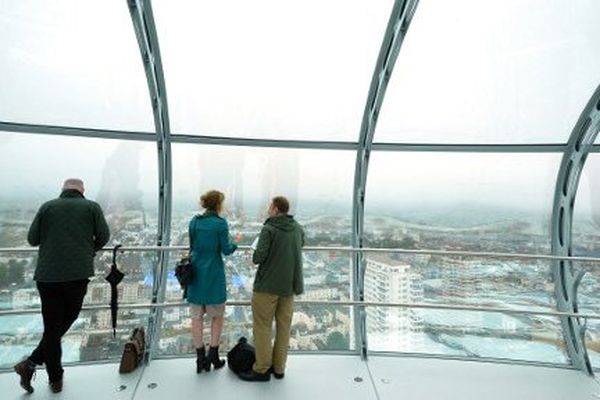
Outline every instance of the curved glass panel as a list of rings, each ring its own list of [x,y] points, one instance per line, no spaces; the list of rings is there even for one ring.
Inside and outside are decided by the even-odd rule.
[[[41,135],[0,133],[0,180],[4,188],[0,193],[0,247],[29,247],[26,239],[29,227],[39,207],[45,202],[58,196],[64,179],[77,176],[84,180],[87,198],[95,200],[102,206],[111,231],[111,240],[108,244],[121,243],[128,245],[154,245],[156,241],[157,223],[157,166],[156,149],[154,143]],[[36,263],[36,253],[2,253],[0,257],[0,309],[39,307],[39,297],[32,278]],[[119,289],[120,301],[126,303],[148,302],[151,297],[151,275],[156,263],[154,252],[126,252],[117,257],[119,268],[127,275]],[[111,262],[111,252],[98,252],[95,261],[97,274],[89,285],[85,304],[108,304],[110,299],[109,286],[104,279]]]
[[[563,347],[563,340],[559,320],[553,317],[537,316],[529,316],[525,317],[486,312],[471,312],[440,310],[419,310],[398,312],[393,309],[383,308],[379,313],[392,316],[403,313],[409,316],[405,319],[408,323],[400,324],[398,330],[382,331],[375,327],[369,327],[369,346],[371,351],[394,351],[475,358],[489,358],[540,362],[556,364],[568,364],[568,359]],[[368,309],[369,316],[374,310]]]
[[[589,155],[581,175],[575,204],[572,231],[573,252],[575,256],[600,257],[600,154],[594,153]],[[600,299],[600,264],[590,263],[575,263],[575,271],[584,270],[585,274],[581,282],[578,293],[578,299],[579,311],[583,313],[598,314],[598,303]],[[594,368],[600,368],[600,320],[588,320],[586,344]]]
[[[154,132],[153,116],[142,62],[129,12],[125,2],[108,1],[103,4],[73,0],[63,0],[47,2],[27,1],[2,1],[0,7],[0,72],[3,87],[0,91],[0,121],[39,124]]]
[[[307,246],[322,246],[349,245],[351,238],[351,220],[353,172],[355,153],[350,151],[301,150],[173,144],[173,191],[172,244],[189,244],[188,227],[190,219],[200,211],[199,196],[208,190],[216,189],[226,193],[224,216],[228,219],[232,239],[249,246],[258,235],[267,216],[268,202],[276,195],[286,195],[291,202],[291,212],[304,227]],[[307,252],[305,258],[306,296],[311,300],[348,299],[350,295],[350,255],[331,252]],[[233,300],[250,300],[255,271],[250,252],[241,250],[225,258],[229,297]],[[176,281],[172,279],[166,295],[173,300],[181,299],[181,293]]]
[[[111,230],[111,243],[122,243],[134,245],[151,245],[155,242],[157,227],[156,149],[153,143],[40,135],[1,133],[0,138],[0,181],[5,189],[0,194],[0,247],[28,246],[25,237],[39,205],[59,195],[62,182],[67,177],[82,177],[86,186],[86,196],[99,202],[103,208]],[[109,310],[83,311],[78,320],[63,340],[63,362],[92,361],[119,357],[133,327],[147,324],[148,311],[120,309],[117,340],[113,340]],[[0,257],[0,309],[39,308],[41,303],[32,277],[36,264],[36,254],[2,253]],[[40,315],[0,316],[0,368],[8,367],[32,351],[42,336],[42,321]],[[145,303],[150,301],[152,288],[147,279],[154,269],[156,262],[154,253],[128,252],[118,256],[118,267],[127,275],[119,287],[119,303]],[[110,252],[99,252],[95,259],[96,275],[90,282],[84,305],[108,305],[110,300],[110,287],[104,279],[111,262]]]
[[[188,244],[188,225],[192,216],[200,212],[198,203],[200,195],[210,189],[222,190],[226,195],[224,216],[228,221],[232,239],[248,246],[258,235],[265,219],[269,200],[276,195],[286,195],[290,200],[291,212],[305,228],[307,246],[321,246],[350,245],[351,225],[352,192],[355,151],[345,151],[280,149],[173,144],[173,196],[172,241],[174,245]],[[298,300],[348,300],[350,296],[350,270],[351,258],[349,253],[304,251],[305,292]],[[303,321],[292,348],[305,350],[328,349],[340,349],[341,343],[350,343],[349,337],[351,329],[349,307],[298,307],[297,320]],[[228,300],[250,301],[256,267],[251,260],[251,251],[241,249],[225,259]],[[161,353],[166,354],[186,353],[192,350],[189,332],[189,309],[168,308],[165,312],[168,317],[162,328],[168,332],[161,340]],[[251,327],[251,310],[247,307],[233,307],[229,310],[233,333],[228,339],[233,345],[240,335],[247,335]],[[182,293],[177,281],[171,275],[167,281],[167,301],[181,301]],[[172,265],[181,254],[172,253]]]
[[[366,242],[368,246],[379,247],[508,252],[513,253],[535,253],[550,254],[549,222],[556,177],[561,154],[440,153],[374,152],[372,157],[366,194],[365,227]]]
[[[544,261],[488,259],[466,257],[434,256],[424,255],[414,256],[391,254],[368,255],[365,282],[365,296],[367,301],[410,304],[420,303],[431,304],[449,304],[461,306],[503,308],[536,311],[553,311],[555,303],[549,263]],[[561,327],[556,318],[536,315],[516,315],[477,311],[427,310],[402,307],[368,307],[367,312],[367,325],[369,348],[373,351],[392,351],[470,357],[485,357],[557,363],[562,364],[568,362],[563,347]]]
[[[172,147],[173,157],[173,204],[172,243],[183,244],[188,242],[188,225],[191,218],[200,211],[199,198],[204,192],[213,189],[221,190],[225,195],[225,216],[229,221],[231,234],[242,244],[251,244],[258,234],[267,215],[268,202],[276,195],[285,195],[290,201],[290,211],[305,228],[307,245],[349,245],[351,236],[350,225],[352,202],[352,193],[355,151],[335,151],[201,145],[180,144],[174,143]]]
[[[116,339],[112,335],[111,319],[109,310],[83,310],[69,331],[62,339],[62,363],[85,362],[111,359],[117,361],[121,356],[124,346],[135,327],[142,326],[146,327],[149,315],[148,309],[122,309],[118,311],[119,324]],[[25,357],[30,355],[37,346],[42,337],[43,331],[43,323],[41,314],[34,315],[0,316],[0,368],[10,368]]]
[[[536,0],[484,1],[472,0],[445,1],[421,0],[409,29],[391,79],[383,105],[375,137],[376,142],[425,143],[565,143],[581,112],[600,81],[600,3],[594,0],[541,2]]]
[[[168,91],[172,133],[259,138],[356,141],[373,71],[393,1],[342,0],[326,1],[311,0],[300,3],[276,0],[244,1],[183,1],[153,3]]]
[[[72,177],[79,177],[84,180],[87,198],[97,201],[102,207],[110,227],[112,241],[141,245],[155,243],[157,218],[157,167],[155,143],[49,135],[0,133],[0,180],[5,188],[0,194],[0,206],[6,219],[9,215],[14,223],[17,217],[21,231],[12,226],[0,230],[1,247],[28,246],[26,239],[27,228],[39,206],[44,202],[58,196],[64,179]]]
[[[368,247],[550,254],[549,223],[556,176],[561,154],[492,153],[374,152],[372,157],[366,194],[365,242]],[[420,255],[372,254],[368,256],[365,288],[367,300],[378,302],[445,304],[525,309],[533,311],[553,309],[554,303],[549,263],[545,261]],[[553,318],[465,311],[419,310],[404,308],[369,308],[367,317],[370,350],[514,359],[560,363],[565,363],[560,324]]]

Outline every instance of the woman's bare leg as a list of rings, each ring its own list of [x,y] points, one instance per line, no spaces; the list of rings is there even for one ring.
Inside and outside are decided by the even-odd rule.
[[[224,318],[222,317],[213,317],[211,321],[211,347],[219,347],[222,332],[224,323]]]
[[[200,349],[204,347],[203,334],[204,326],[203,321],[203,317],[193,317],[192,320],[192,328],[191,326],[193,341],[194,345],[196,349]]]

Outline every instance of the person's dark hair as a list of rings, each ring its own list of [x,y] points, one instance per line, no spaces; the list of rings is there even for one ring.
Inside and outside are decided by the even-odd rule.
[[[272,203],[277,209],[280,213],[287,214],[289,210],[289,202],[287,198],[282,196],[277,196],[272,199]]]
[[[211,211],[218,212],[220,207],[222,204],[225,198],[224,194],[222,192],[215,190],[211,190],[202,195],[200,199],[200,204],[205,210]]]

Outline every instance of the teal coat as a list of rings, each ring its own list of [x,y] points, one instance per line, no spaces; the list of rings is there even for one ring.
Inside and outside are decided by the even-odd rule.
[[[187,299],[189,303],[202,305],[219,304],[226,302],[226,281],[222,254],[230,255],[237,249],[237,245],[230,242],[228,226],[227,221],[213,212],[208,212],[196,216],[190,221],[189,230],[193,276],[192,283],[188,286]]]

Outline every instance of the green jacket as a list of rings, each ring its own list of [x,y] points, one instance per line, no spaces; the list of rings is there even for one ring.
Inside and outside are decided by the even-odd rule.
[[[256,249],[253,254],[253,264],[259,264],[254,283],[254,291],[270,293],[279,296],[299,295],[303,293],[304,287],[303,281],[302,248],[304,244],[304,232],[300,224],[295,221],[292,216],[284,215],[280,215],[267,219],[261,231]]]
[[[38,261],[34,276],[35,280],[41,282],[64,282],[85,279],[95,275],[93,261],[96,251],[100,250],[109,240],[109,229],[100,206],[95,202],[85,199],[81,193],[75,190],[64,190],[58,198],[44,203],[40,208],[33,221],[28,233],[28,242],[33,246],[39,245]]]

